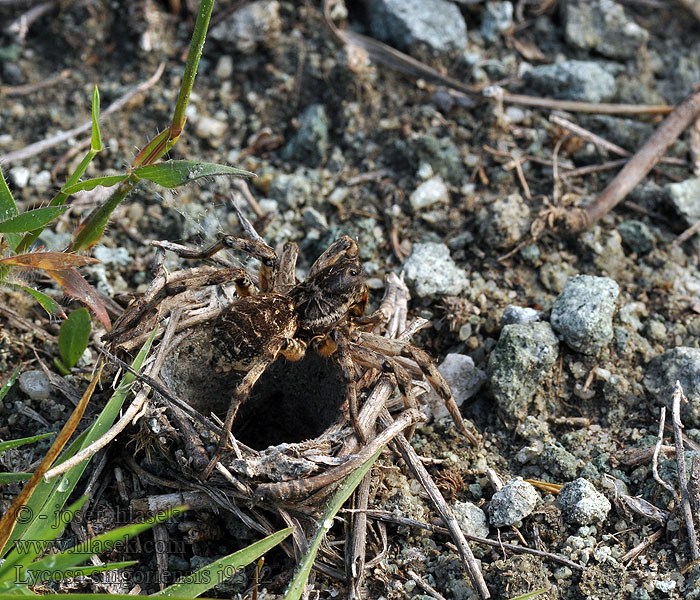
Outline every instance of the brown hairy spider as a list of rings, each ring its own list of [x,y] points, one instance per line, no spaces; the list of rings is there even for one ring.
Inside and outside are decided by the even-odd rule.
[[[384,320],[387,312],[384,306],[371,315],[363,316],[369,295],[363,279],[357,243],[347,235],[340,236],[312,265],[305,281],[298,283],[295,274],[297,247],[295,243],[287,243],[280,257],[249,227],[245,227],[251,238],[225,237],[206,250],[199,252],[160,242],[159,246],[171,249],[186,258],[209,258],[224,247],[238,249],[261,260],[256,289],[252,277],[242,268],[215,269],[203,267],[178,272],[156,279],[147,293],[127,309],[107,336],[119,346],[124,340],[132,337],[135,326],[154,308],[161,312],[163,299],[192,288],[233,281],[238,297],[218,312],[211,322],[214,369],[220,373],[234,371],[243,374],[232,395],[216,454],[204,472],[209,474],[225,449],[236,413],[266,369],[281,356],[290,361],[300,360],[310,346],[323,356],[332,356],[337,360],[346,381],[346,403],[357,435],[363,443],[364,438],[357,424],[357,367],[362,366],[394,374],[407,406],[415,406],[409,372],[395,358],[402,357],[412,359],[425,377],[445,401],[459,430],[473,439],[466,429],[449,387],[426,352],[405,341],[389,340],[365,330]]]

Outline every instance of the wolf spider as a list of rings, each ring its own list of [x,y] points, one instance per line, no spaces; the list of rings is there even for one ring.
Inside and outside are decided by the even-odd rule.
[[[156,245],[171,249],[184,258],[210,258],[222,248],[237,249],[259,259],[261,263],[257,279],[257,290],[251,276],[242,268],[215,269],[204,267],[177,272],[154,283],[143,297],[128,307],[107,337],[119,344],[126,333],[130,333],[146,313],[158,307],[163,298],[192,288],[233,281],[238,297],[220,311],[211,324],[214,368],[217,373],[238,372],[243,376],[233,392],[217,450],[204,472],[205,477],[209,475],[227,446],[229,435],[238,410],[267,368],[281,356],[291,361],[301,360],[310,346],[322,356],[332,356],[337,360],[346,383],[346,402],[356,434],[361,441],[365,441],[357,422],[356,365],[394,374],[407,406],[416,406],[409,373],[396,359],[402,357],[414,360],[419,370],[446,403],[459,430],[470,438],[448,385],[426,352],[405,341],[389,340],[368,331],[385,319],[387,309],[383,306],[371,315],[364,316],[369,292],[363,278],[357,242],[346,235],[341,236],[312,265],[304,282],[297,283],[295,272],[298,245],[287,242],[280,257],[249,227],[249,238],[226,236],[205,251],[195,251],[162,242]]]

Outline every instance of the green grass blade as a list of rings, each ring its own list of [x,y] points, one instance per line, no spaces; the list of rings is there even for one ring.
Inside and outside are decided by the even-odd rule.
[[[173,160],[137,168],[132,172],[140,178],[148,180],[167,188],[173,188],[196,180],[203,177],[224,176],[256,177],[254,173],[220,164],[183,160]]]
[[[98,88],[96,84],[93,89],[92,100],[92,122],[91,145],[91,151],[96,153],[101,151],[103,148],[99,126],[100,104],[100,97]]]
[[[87,347],[89,341],[91,330],[91,322],[89,311],[85,308],[81,308],[71,313],[61,324],[58,341],[59,345],[59,351],[64,364],[70,369],[78,362]]]
[[[382,447],[363,465],[344,479],[329,502],[325,511],[313,540],[302,560],[294,577],[284,596],[284,600],[298,600],[302,595],[322,540],[333,524],[333,519],[377,459],[383,449]]]
[[[25,473],[19,472],[15,473],[11,473],[0,473],[0,485],[24,481],[30,479],[33,473]]]
[[[129,539],[186,510],[186,506],[159,513],[141,523],[126,525],[99,535],[66,551],[55,554],[49,554],[38,560],[31,565],[31,571],[66,571],[74,568],[94,555],[113,550],[117,545],[126,543]]]
[[[87,218],[76,235],[69,250],[75,252],[81,251],[94,245],[99,241],[112,213],[134,187],[138,181],[135,176],[130,176],[121,183],[106,202],[94,210]]]
[[[16,545],[8,555],[0,568],[0,587],[7,587],[15,581],[25,579],[25,572],[31,565],[34,560],[49,550],[55,542],[63,533],[67,524],[88,499],[88,496],[82,496],[64,511],[57,509],[50,519],[34,519],[38,522],[31,537],[27,537],[22,540],[17,540]]]
[[[20,373],[21,369],[21,365],[16,367],[6,382],[0,388],[0,400],[2,400],[7,394],[17,379]]]
[[[54,299],[44,293],[24,285],[16,284],[11,284],[16,288],[21,289],[32,296],[37,302],[49,315],[64,318],[66,317],[64,310]]]
[[[294,528],[285,528],[243,549],[222,558],[186,577],[182,583],[176,583],[152,595],[162,597],[185,596],[191,598],[196,597],[212,588],[221,582],[221,574],[231,573],[251,563],[283,540],[292,532]]]
[[[0,442],[0,454],[4,452],[9,449],[33,443],[40,440],[53,436],[56,433],[45,433],[29,437],[15,439],[3,442]],[[2,396],[0,391],[0,393],[0,399]]]
[[[511,598],[510,600],[528,600],[535,597],[539,596],[545,593],[552,588],[542,588],[540,589],[534,590],[523,595],[516,597]]]
[[[94,189],[99,186],[107,187],[111,187],[123,181],[128,178],[128,174],[121,174],[119,175],[107,176],[90,179],[67,186],[62,187],[62,192],[68,196],[80,191],[89,191]]]
[[[70,207],[66,206],[46,206],[20,214],[4,221],[0,222],[0,233],[20,233],[29,232],[43,227],[64,213]]]
[[[40,528],[42,520],[53,520],[55,513],[62,508],[78,482],[89,461],[86,461],[75,466],[55,481],[43,481],[36,489],[27,505],[28,510],[35,518],[27,523],[19,523],[13,531],[3,552],[7,551],[17,539],[36,539],[36,531]],[[135,379],[131,373],[126,373],[119,385],[92,426],[81,434],[68,448],[56,464],[59,464],[90,444],[104,434],[115,421]],[[136,372],[140,371],[151,347],[155,335],[155,331],[145,343],[131,365]]]

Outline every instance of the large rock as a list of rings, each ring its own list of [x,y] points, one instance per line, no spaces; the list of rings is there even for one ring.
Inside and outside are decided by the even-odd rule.
[[[488,375],[492,392],[502,412],[508,417],[518,420],[524,419],[527,415],[529,405],[543,380],[558,357],[558,340],[549,323],[540,322],[506,325],[502,330],[500,337],[489,358]]]
[[[649,38],[648,32],[628,17],[620,4],[611,0],[567,0],[563,6],[564,29],[567,43],[579,49],[586,50],[592,49],[607,57],[615,59],[626,59],[635,57],[639,51]]]
[[[465,48],[467,41],[467,30],[465,22],[458,7],[453,3],[446,0],[374,0],[367,4],[371,31],[375,37],[408,52],[420,50],[422,46],[435,53],[440,54],[459,52]]]
[[[552,327],[561,335],[563,340],[570,348],[585,354],[595,354],[610,343],[613,337],[612,321],[619,292],[619,285],[609,278],[578,275],[568,280],[562,292],[555,301],[552,309],[551,318]]]
[[[666,405],[670,411],[672,404],[672,399],[675,388],[675,382],[680,381],[684,393],[688,400],[687,404],[681,402],[681,416],[685,424],[696,427],[700,427],[700,349],[689,347],[676,347],[652,359],[647,368],[643,382],[648,391],[652,394],[659,405]]]
[[[597,63],[592,61],[567,60],[556,64],[538,66],[524,72],[524,81],[528,87],[537,93],[541,93],[558,99],[582,101],[597,103],[604,102],[612,99],[617,91],[616,83],[614,77]]]

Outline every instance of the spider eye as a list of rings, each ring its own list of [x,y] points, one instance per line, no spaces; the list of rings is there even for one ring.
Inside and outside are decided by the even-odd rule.
[[[356,269],[350,269],[349,271],[349,275],[353,277],[355,277],[359,275],[359,271]]]

